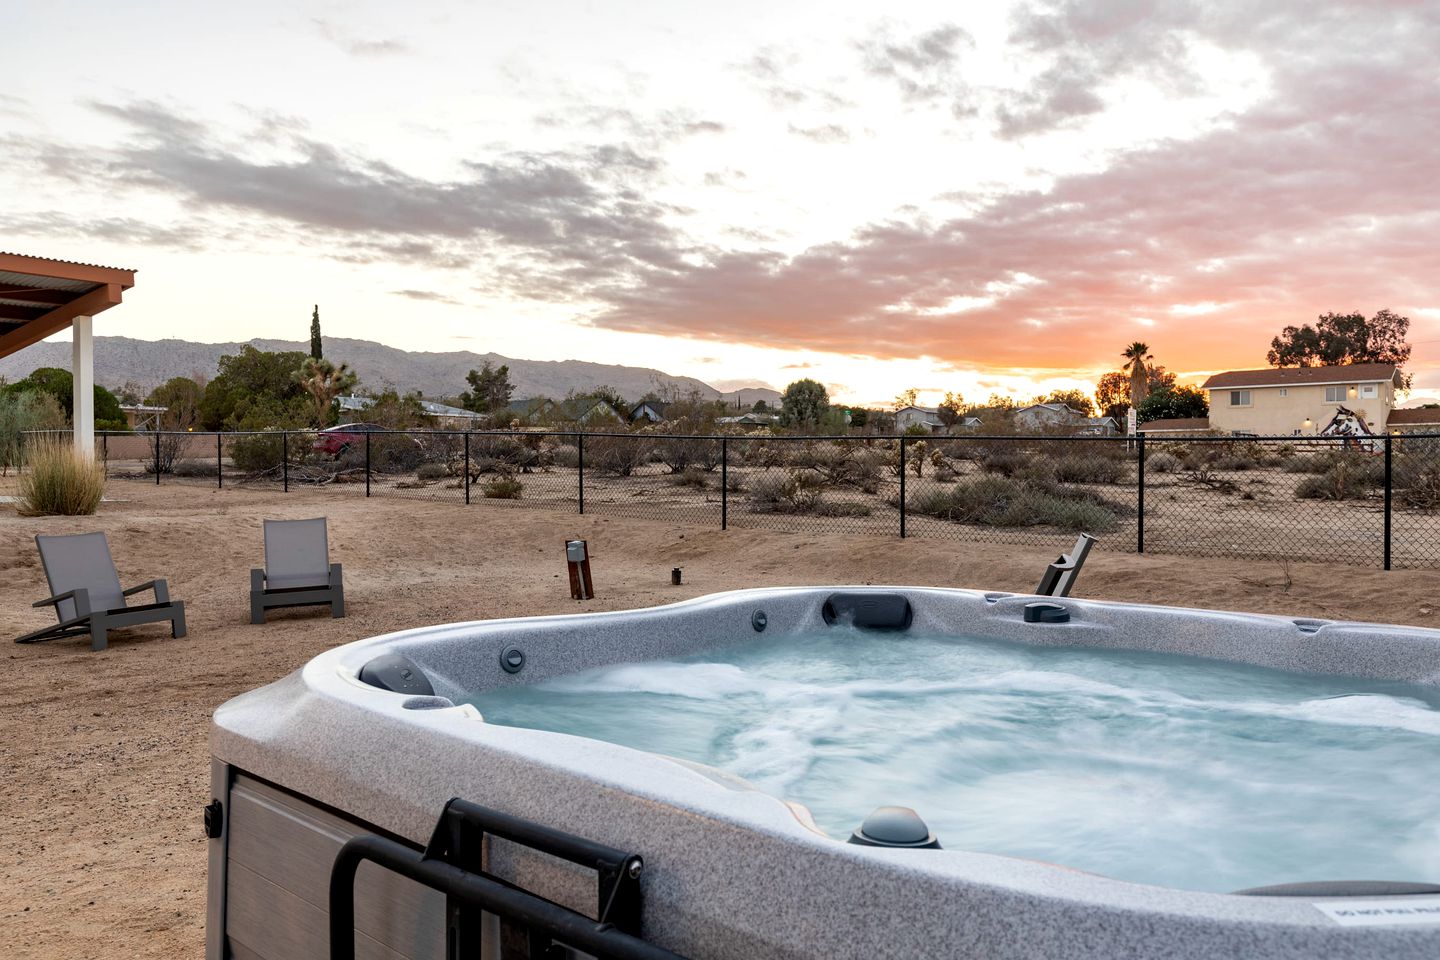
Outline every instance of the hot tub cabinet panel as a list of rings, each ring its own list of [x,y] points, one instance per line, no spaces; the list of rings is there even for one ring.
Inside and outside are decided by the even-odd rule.
[[[303,960],[328,955],[328,889],[331,866],[342,844],[355,834],[373,832],[374,828],[338,815],[239,772],[230,780],[226,808],[228,842],[225,849],[223,930],[227,956],[263,960]],[[445,952],[445,901],[443,895],[368,863],[361,868],[356,881],[356,956],[370,960],[443,960]]]
[[[422,847],[446,802],[456,796],[645,857],[643,934],[652,942],[697,960],[908,957],[1043,958],[1159,958],[1190,960],[1233,957],[1417,960],[1440,956],[1440,924],[1341,925],[1320,908],[1336,898],[1259,897],[1185,891],[1128,883],[1036,862],[955,850],[898,850],[847,845],[814,829],[804,812],[719,771],[588,739],[484,723],[474,709],[445,702],[501,685],[527,683],[596,666],[679,656],[755,637],[825,629],[823,602],[840,587],[735,592],[644,611],[457,624],[392,634],[328,651],[285,680],[234,699],[216,711],[211,742],[227,822],[211,856],[210,958],[324,956],[325,888],[335,850],[353,832],[375,828]],[[857,587],[846,593],[903,594],[911,602],[912,631],[965,633],[1037,644],[1163,650],[1295,670],[1440,684],[1440,632],[1069,600],[1067,623],[1025,623],[1022,609],[1033,597],[931,589]],[[361,956],[443,957],[444,898],[366,865],[356,899]],[[522,856],[491,858],[491,871],[561,903],[576,900],[575,877]],[[360,668],[382,653],[401,654],[427,675],[436,696],[409,696],[359,682]],[[522,649],[525,667],[513,674],[502,663],[502,650]],[[1391,904],[1440,905],[1440,897],[1387,897]]]

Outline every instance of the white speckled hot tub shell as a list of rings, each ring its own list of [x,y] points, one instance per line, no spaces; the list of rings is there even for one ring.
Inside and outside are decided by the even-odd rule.
[[[821,604],[833,592],[905,593],[914,607],[914,632],[966,633],[1036,644],[1141,649],[1211,657],[1282,669],[1440,684],[1440,631],[1065,599],[1069,624],[1025,624],[1021,613],[1028,596],[918,588],[825,587],[736,591],[646,610],[466,623],[407,631],[352,643],[320,655],[294,675],[226,703],[215,713],[211,744],[215,759],[422,844],[446,800],[458,796],[645,856],[645,937],[692,958],[814,957],[1157,958],[1432,958],[1440,956],[1440,925],[1345,927],[1306,899],[1189,892],[1124,882],[1036,862],[957,850],[925,851],[864,848],[823,836],[803,822],[803,812],[728,775],[631,749],[572,736],[486,724],[472,708],[406,709],[406,696],[369,687],[354,678],[361,666],[384,651],[402,653],[426,670],[440,696],[456,698],[501,685],[527,683],[600,665],[673,657],[753,638],[751,614],[765,611],[768,637],[822,629]],[[525,650],[528,665],[516,676],[500,670],[499,651],[512,644]]]

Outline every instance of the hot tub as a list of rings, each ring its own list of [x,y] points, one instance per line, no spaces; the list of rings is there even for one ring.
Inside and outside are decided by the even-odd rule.
[[[492,819],[462,865],[686,957],[1287,958],[1432,958],[1440,948],[1440,817],[1430,817],[1440,765],[1440,631],[1073,600],[920,588],[800,588],[733,592],[648,610],[435,626],[356,642],[320,655],[294,675],[223,704],[213,719],[208,957],[323,957],[333,896],[351,897],[349,877],[332,878],[340,848],[391,850],[392,866],[353,862],[354,947],[358,956],[442,957],[459,930],[488,957],[525,956],[512,922],[498,923],[399,862],[421,849],[455,852],[465,801]],[[855,755],[842,719],[810,724],[837,762],[809,781],[770,778],[733,736],[716,754],[692,754],[667,728],[690,723],[659,679],[690,664],[788,684],[777,715],[818,704],[801,682],[832,641],[852,692],[857,683],[906,711],[905,692],[930,690],[956,712],[927,735],[945,751],[933,763],[967,793],[947,794],[927,781],[926,761]],[[1044,773],[1072,754],[1101,758],[1159,725],[1176,724],[1133,789],[1093,762],[1068,779],[1016,777],[979,792],[966,773],[1034,754],[1034,743],[1005,739],[1035,727],[1050,751],[1029,766]],[[1210,804],[1197,805],[1181,837],[1165,784],[1216,764],[1190,798],[1223,792],[1234,750],[1269,772],[1268,794],[1230,798],[1213,828]],[[1217,728],[1195,688],[1171,689],[1117,719],[1113,702],[1140,679],[1189,673],[1239,692]],[[719,684],[699,715],[718,730],[756,722],[754,695]],[[650,718],[587,727],[587,709],[624,712],[629,691]],[[927,828],[897,813],[860,824],[876,801],[915,807]],[[884,735],[887,722],[868,705],[851,738]],[[914,714],[896,714],[901,739],[925,726]],[[1326,750],[1324,771],[1305,770],[1308,750]],[[1286,737],[1319,721],[1317,743]],[[1077,690],[1099,710],[1072,716]],[[1302,824],[1275,823],[1292,801]],[[1213,870],[1204,861],[1208,828],[1217,852]]]

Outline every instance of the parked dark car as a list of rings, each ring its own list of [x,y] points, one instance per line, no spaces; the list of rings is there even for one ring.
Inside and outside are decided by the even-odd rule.
[[[337,425],[320,431],[312,445],[315,451],[331,457],[339,457],[354,445],[363,445],[365,433],[384,431],[384,427],[371,423],[351,423]]]

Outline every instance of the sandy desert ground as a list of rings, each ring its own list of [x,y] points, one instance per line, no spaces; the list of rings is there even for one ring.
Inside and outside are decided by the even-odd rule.
[[[1054,555],[1047,549],[933,539],[803,534],[514,509],[482,501],[470,506],[292,492],[115,482],[97,517],[28,519],[0,505],[0,636],[15,636],[47,622],[30,604],[47,593],[32,538],[36,534],[105,530],[124,582],[167,576],[174,596],[187,601],[191,635],[173,641],[164,627],[142,627],[115,635],[108,651],[91,654],[84,639],[4,648],[9,678],[0,694],[0,957],[198,957],[203,945],[205,850],[200,817],[208,795],[207,723],[213,708],[235,694],[282,677],[322,650],[365,636],[434,622],[653,605],[744,586],[828,583],[907,583],[1027,591]],[[1434,572],[1378,570],[1304,563],[1279,563],[1095,552],[1076,592],[1094,598],[1427,625],[1439,623]],[[260,561],[262,517],[330,517],[333,558],[345,563],[349,617],[332,621],[324,612],[278,612],[265,627],[247,624],[248,569]],[[580,605],[568,599],[561,544],[569,536],[591,541],[598,598]],[[684,568],[684,586],[669,585],[673,566]],[[0,494],[14,493],[13,479],[0,481]]]

